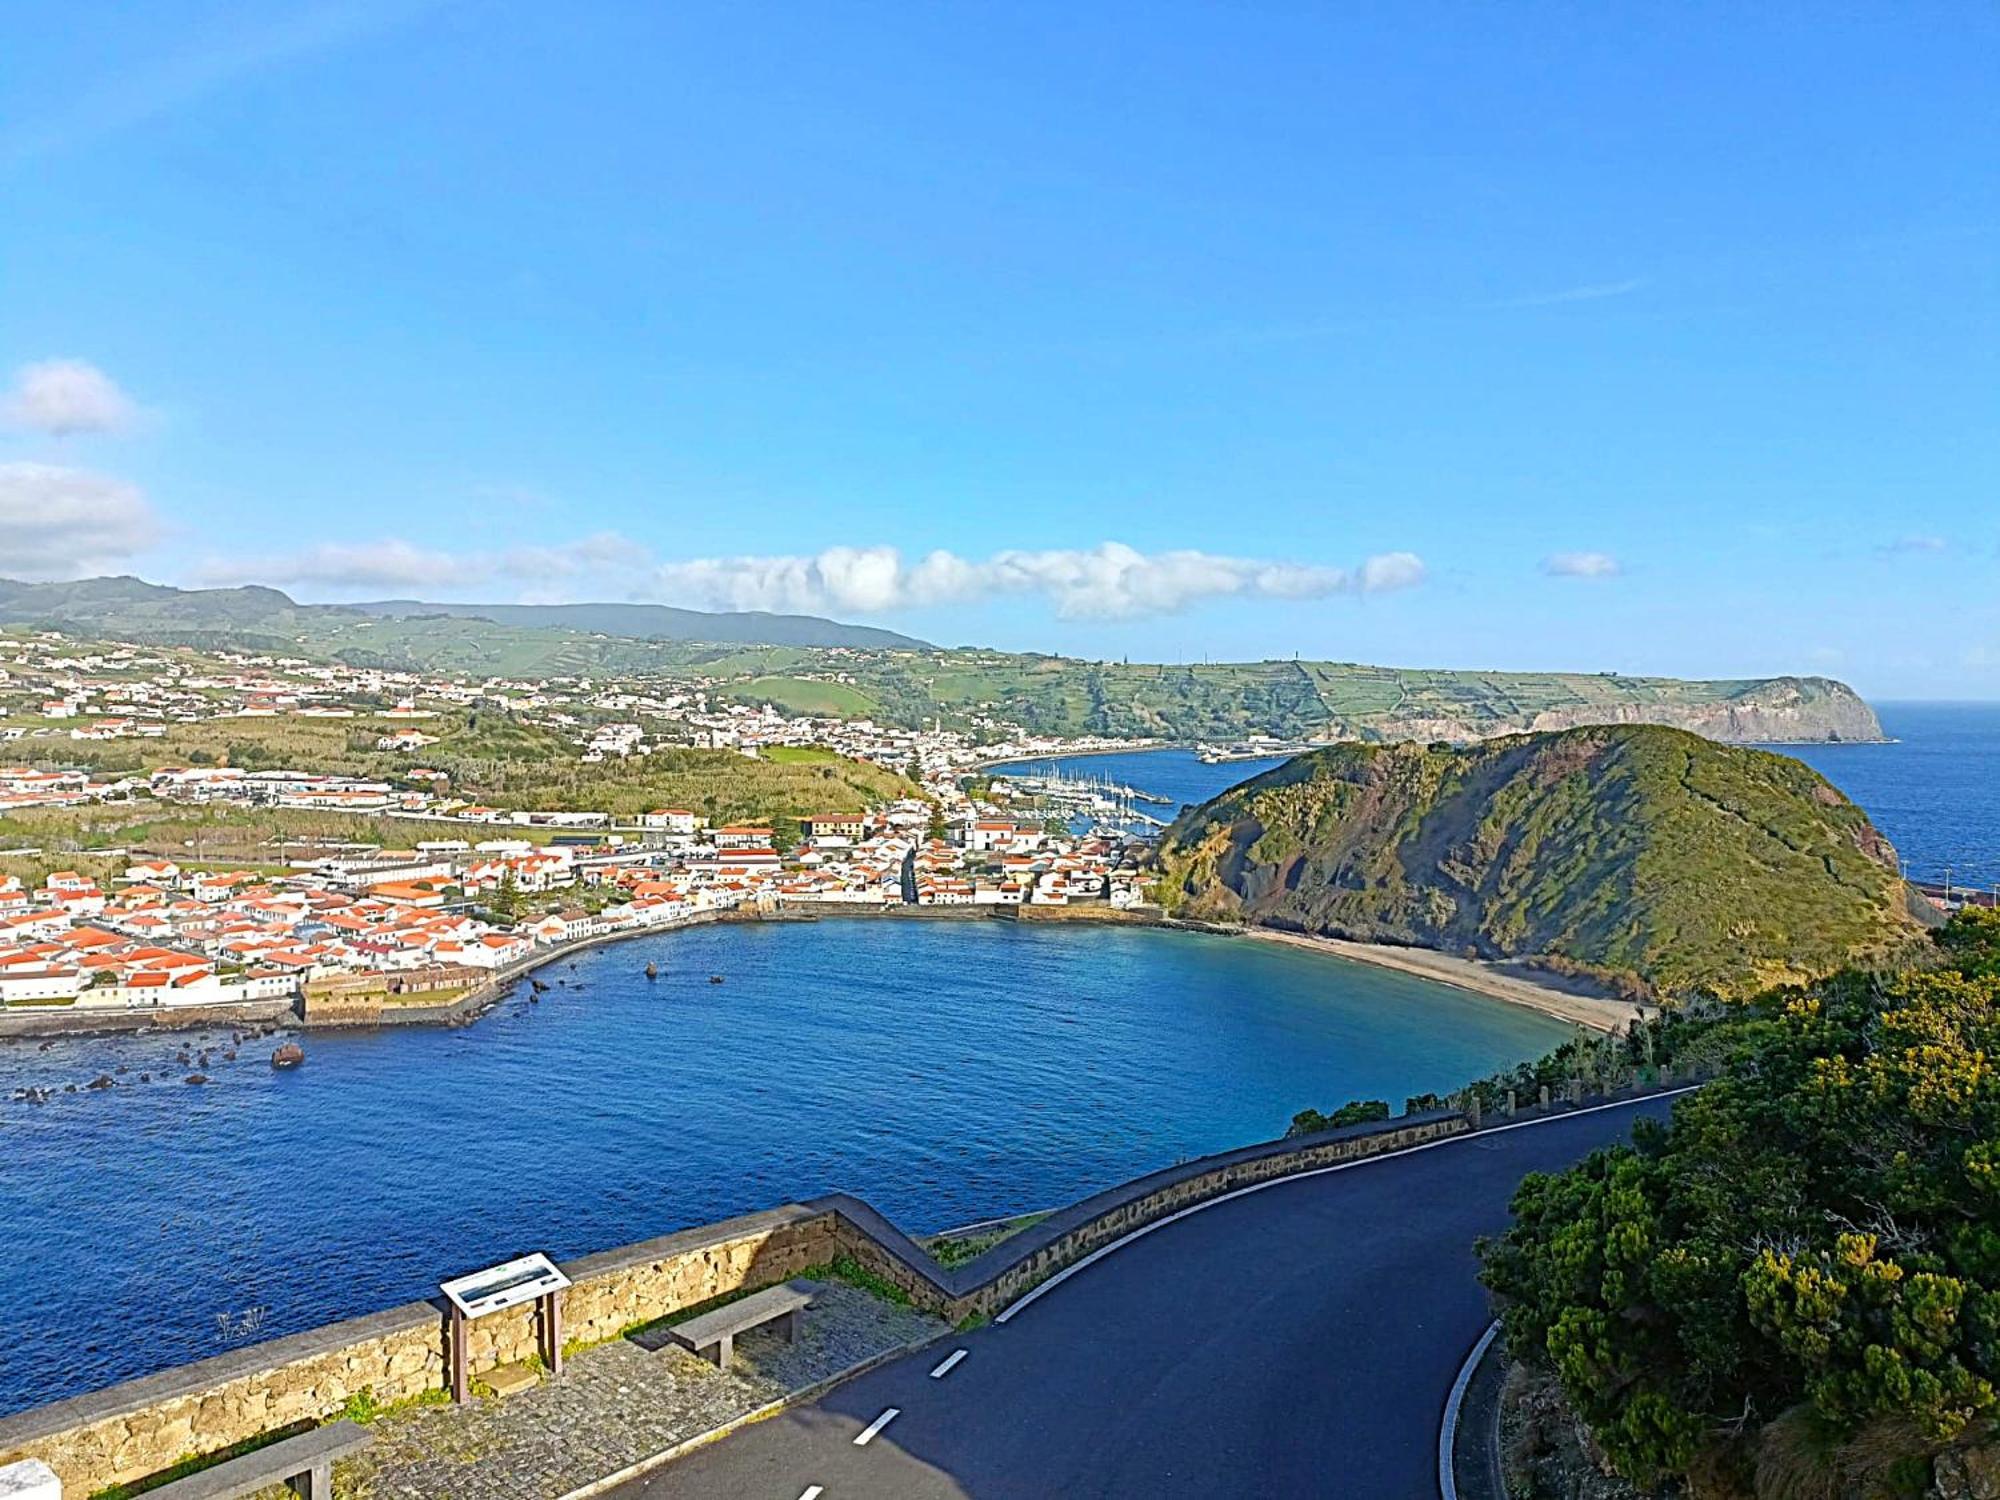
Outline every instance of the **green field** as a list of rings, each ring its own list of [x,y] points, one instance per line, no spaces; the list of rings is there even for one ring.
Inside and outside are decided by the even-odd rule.
[[[880,705],[866,694],[844,683],[785,676],[758,676],[745,683],[728,687],[726,696],[745,703],[770,704],[786,713],[815,717],[864,718],[879,713]]]

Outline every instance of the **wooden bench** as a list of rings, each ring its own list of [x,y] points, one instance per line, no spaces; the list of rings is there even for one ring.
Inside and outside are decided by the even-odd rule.
[[[722,1369],[728,1369],[733,1355],[733,1338],[765,1323],[781,1320],[787,1340],[796,1342],[798,1316],[810,1304],[812,1292],[787,1284],[762,1290],[665,1329],[667,1336],[674,1342],[707,1359]]]
[[[307,1500],[330,1500],[332,1493],[331,1473],[333,1462],[368,1447],[374,1436],[353,1421],[341,1420],[268,1445],[201,1470],[147,1492],[149,1500],[237,1500],[282,1483]]]

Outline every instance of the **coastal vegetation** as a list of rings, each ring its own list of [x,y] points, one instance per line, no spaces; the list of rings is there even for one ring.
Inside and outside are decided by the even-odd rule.
[[[1921,940],[1923,928],[1890,846],[1858,808],[1816,773],[1793,759],[1655,726],[1598,726],[1550,734],[1506,737],[1470,747],[1342,745],[1303,755],[1182,815],[1162,839],[1160,900],[1185,918],[1258,923],[1314,934],[1430,947],[1487,958],[1538,955],[1565,968],[1672,995],[1749,996],[1779,984],[1811,981],[1855,962],[1890,963]]]
[[[1699,1048],[1718,1076],[1678,1104],[1670,1125],[1641,1123],[1631,1145],[1601,1150],[1570,1171],[1526,1178],[1515,1197],[1515,1226],[1482,1247],[1485,1280],[1499,1297],[1509,1352],[1552,1376],[1610,1464],[1645,1490],[1673,1484],[1707,1500],[1930,1495],[1934,1474],[2000,1473],[1994,1421],[2000,1413],[2000,1071],[2000,915],[1968,909],[1937,933],[1937,963],[1889,975],[1855,970],[1676,1023],[1674,1049]]]

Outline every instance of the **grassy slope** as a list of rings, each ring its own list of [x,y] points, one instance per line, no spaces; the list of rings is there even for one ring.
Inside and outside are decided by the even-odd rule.
[[[1859,810],[1802,763],[1766,752],[1723,746],[1671,729],[1620,726],[1505,738],[1464,750],[1343,746],[1301,757],[1183,816],[1162,845],[1167,899],[1189,914],[1236,916],[1314,931],[1502,955],[1551,953],[1606,969],[1634,971],[1669,989],[1743,994],[1772,983],[1826,974],[1854,957],[1889,952],[1917,934],[1891,849]]]
[[[787,713],[818,717],[865,718],[879,712],[880,705],[866,694],[842,682],[782,676],[760,676],[731,689],[726,696],[745,703],[770,704]]]

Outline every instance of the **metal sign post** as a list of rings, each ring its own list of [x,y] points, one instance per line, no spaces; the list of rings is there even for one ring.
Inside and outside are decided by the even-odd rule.
[[[537,1253],[441,1283],[440,1289],[451,1305],[451,1391],[454,1402],[462,1405],[470,1399],[466,1332],[472,1319],[536,1301],[539,1308],[538,1338],[543,1358],[552,1375],[562,1374],[562,1348],[560,1294],[572,1284],[569,1278],[544,1254]]]

